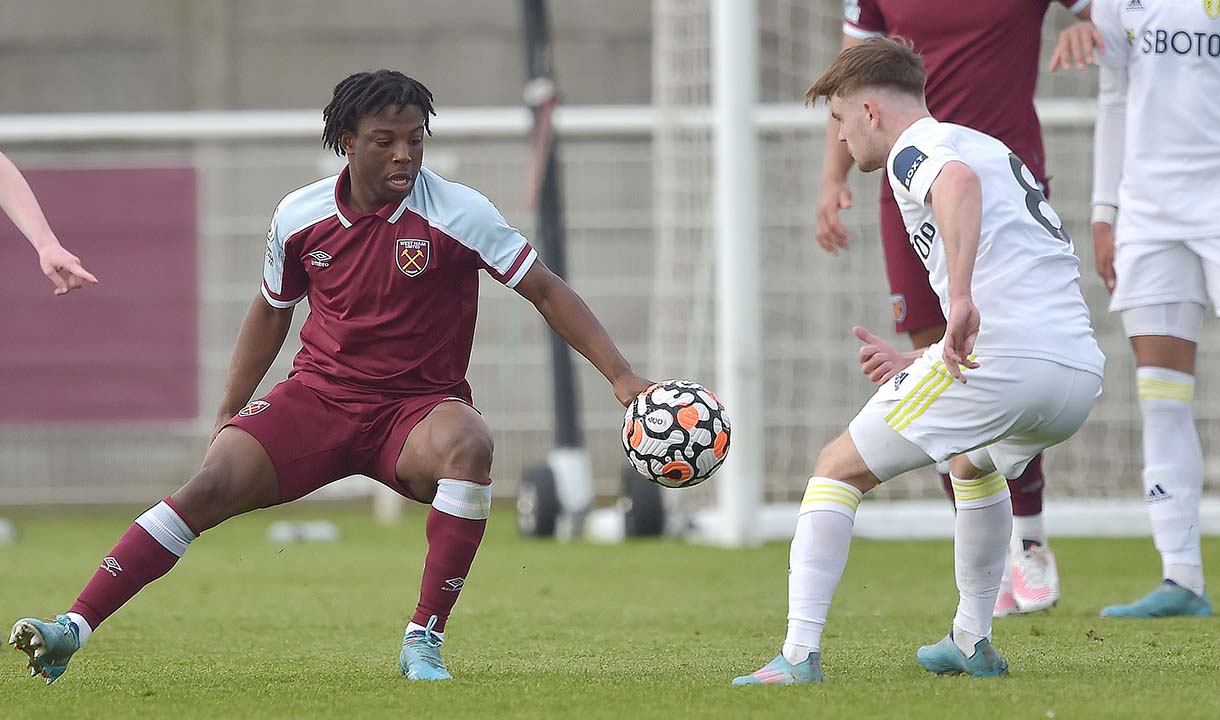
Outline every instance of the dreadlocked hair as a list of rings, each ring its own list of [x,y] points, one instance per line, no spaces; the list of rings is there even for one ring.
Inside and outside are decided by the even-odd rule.
[[[358,120],[362,117],[380,112],[384,108],[392,105],[401,110],[410,104],[419,107],[424,114],[424,129],[430,135],[429,116],[435,115],[432,93],[422,83],[399,72],[384,69],[352,74],[335,85],[332,101],[323,110],[324,128],[322,136],[323,147],[331,149],[340,157],[345,154],[340,141],[342,132],[356,133]]]

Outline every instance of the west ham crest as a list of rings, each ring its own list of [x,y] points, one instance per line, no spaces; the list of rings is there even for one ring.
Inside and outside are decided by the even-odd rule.
[[[396,262],[399,269],[408,277],[415,277],[424,272],[430,259],[430,241],[423,239],[398,239],[396,247]]]

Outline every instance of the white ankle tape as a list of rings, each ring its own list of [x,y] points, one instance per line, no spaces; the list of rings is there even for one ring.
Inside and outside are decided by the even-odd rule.
[[[167,550],[179,557],[183,555],[189,543],[194,540],[196,536],[177,513],[166,503],[162,501],[139,516],[135,522],[145,530],[160,544]]]
[[[468,481],[443,478],[438,481],[438,489],[431,506],[439,511],[456,517],[473,520],[484,520],[489,517],[491,501],[491,487]]]

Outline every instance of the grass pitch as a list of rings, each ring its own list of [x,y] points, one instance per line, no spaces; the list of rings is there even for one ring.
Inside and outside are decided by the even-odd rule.
[[[855,542],[824,642],[825,686],[733,688],[727,682],[773,658],[785,633],[786,544],[734,552],[661,540],[610,546],[522,541],[508,512],[497,512],[446,635],[445,656],[456,681],[438,684],[407,682],[396,662],[403,627],[414,605],[424,550],[422,509],[395,527],[376,527],[364,512],[314,505],[259,512],[231,521],[203,536],[169,575],[145,590],[103,626],[54,686],[29,678],[19,653],[0,654],[0,698],[5,718],[347,718],[727,718],[757,717],[985,719],[998,718],[1220,718],[1220,619],[1139,622],[1098,619],[1099,606],[1143,594],[1157,581],[1159,563],[1149,540],[1056,541],[1065,598],[1052,612],[996,621],[995,642],[1010,660],[1011,677],[996,679],[938,678],[925,673],[913,659],[916,647],[945,635],[956,603],[949,542]],[[0,619],[6,627],[20,616],[62,612],[137,512],[73,512],[11,515],[25,531],[20,543],[0,547]],[[272,519],[326,517],[340,524],[345,539],[330,545],[276,545],[265,540]],[[1210,539],[1203,551],[1214,565],[1220,542]]]

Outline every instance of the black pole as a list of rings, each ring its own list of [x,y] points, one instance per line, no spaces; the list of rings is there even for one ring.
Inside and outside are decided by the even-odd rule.
[[[552,53],[546,0],[523,0],[526,60],[528,81],[526,97],[532,111],[534,132],[544,158],[537,198],[537,237],[540,250],[549,268],[561,278],[566,278],[566,242],[558,141],[550,127],[550,114],[555,98]],[[563,338],[550,331],[554,395],[555,445],[560,448],[579,448],[583,446],[583,435],[579,417],[579,406],[571,350]]]

